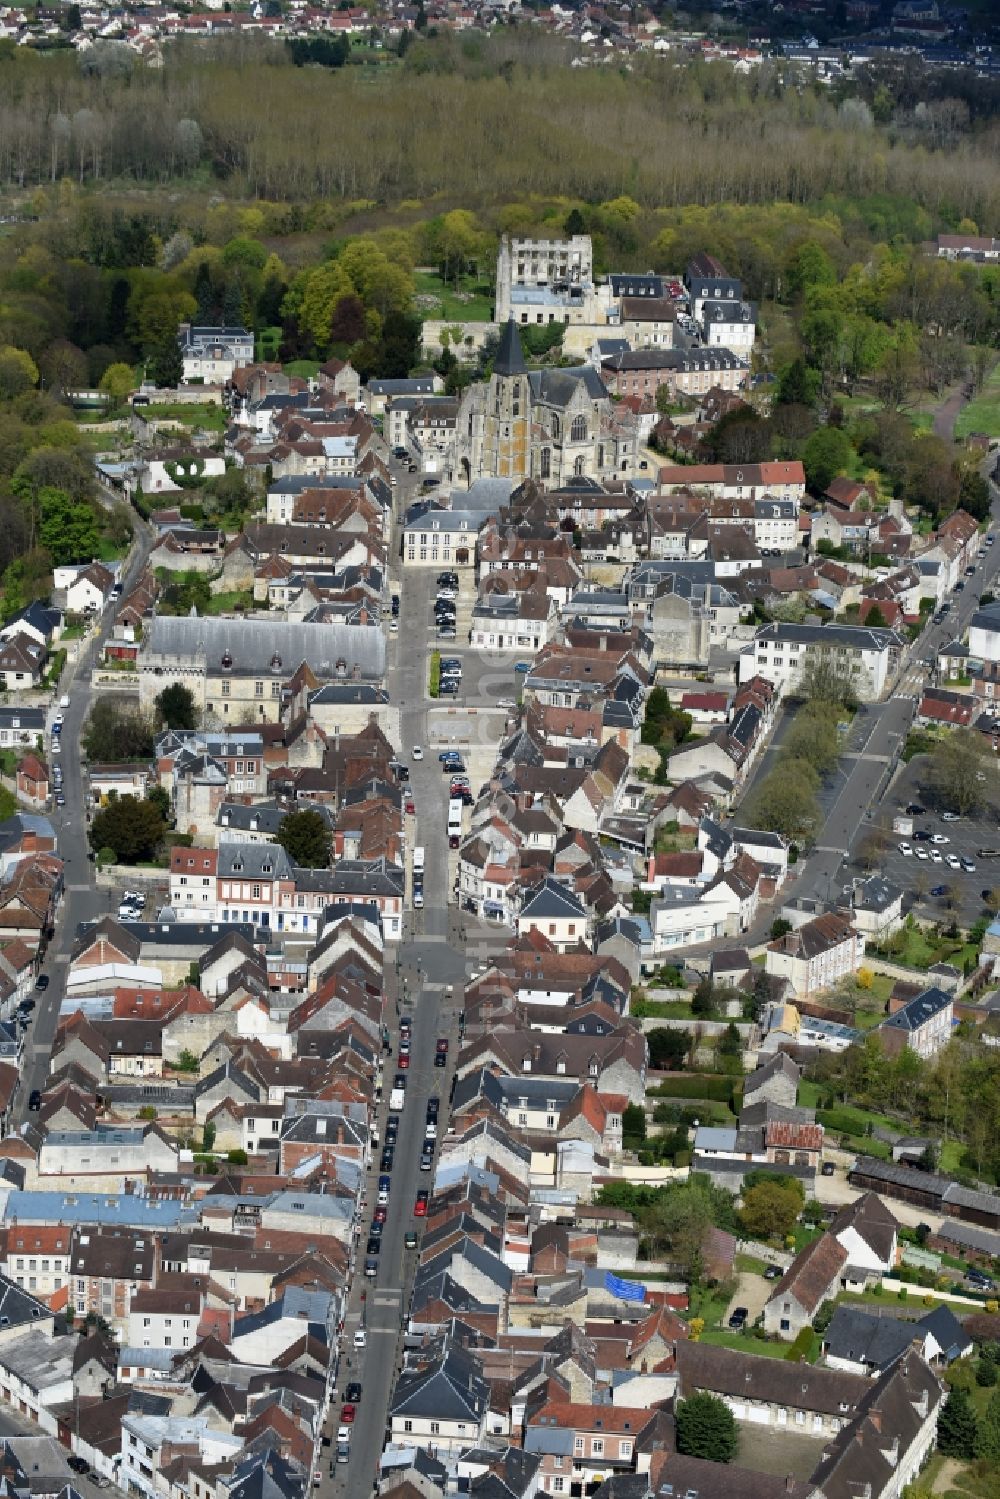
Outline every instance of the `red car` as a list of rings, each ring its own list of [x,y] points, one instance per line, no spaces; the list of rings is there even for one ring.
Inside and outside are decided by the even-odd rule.
[[[404,1071],[408,1070],[410,1063],[410,1057],[408,1053],[401,1053],[398,1058],[398,1066],[400,1070]]]
[[[410,798],[406,800],[405,809],[406,814],[411,815],[415,815],[415,804],[414,799]]]
[[[340,1419],[343,1424],[350,1424],[354,1422],[356,1414],[356,1406],[350,1403],[346,1403],[341,1407]]]
[[[449,1042],[447,1038],[438,1038],[436,1045],[436,1052],[442,1054],[447,1054],[449,1047]]]
[[[414,1216],[419,1218],[427,1216],[428,1197],[428,1193],[425,1189],[417,1193],[414,1209]]]
[[[379,1206],[375,1208],[373,1215],[373,1222],[385,1224],[387,1218],[387,1208],[384,1206]]]

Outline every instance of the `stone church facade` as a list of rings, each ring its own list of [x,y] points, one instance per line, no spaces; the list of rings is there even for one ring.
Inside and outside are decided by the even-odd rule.
[[[589,367],[527,370],[516,324],[512,319],[506,323],[490,381],[469,386],[463,397],[457,417],[455,439],[448,458],[448,476],[455,486],[468,485],[480,478],[534,479],[546,487],[557,488],[578,477],[606,480],[634,474],[638,449],[638,428],[632,411],[613,402],[597,371]]]

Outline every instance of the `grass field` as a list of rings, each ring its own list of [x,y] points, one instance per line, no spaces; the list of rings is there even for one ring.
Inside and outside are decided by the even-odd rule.
[[[903,929],[906,940],[904,945],[898,949],[892,947],[890,960],[899,964],[924,971],[931,965],[938,962],[949,962],[961,968],[967,959],[974,959],[978,950],[977,944],[936,936],[930,931],[926,932],[918,926]]]
[[[225,409],[220,405],[213,403],[196,404],[178,403],[176,404],[155,404],[143,409],[141,413],[148,421],[171,420],[192,428],[199,428],[221,434],[225,430],[227,419]]]
[[[964,407],[957,417],[955,428],[955,438],[963,438],[974,432],[984,432],[991,436],[1000,436],[1000,364],[998,364],[988,378],[981,393]]]
[[[493,310],[493,295],[489,286],[478,278],[468,277],[460,278],[457,289],[452,285],[446,286],[438,273],[431,271],[415,271],[413,276],[417,297],[437,298],[438,308],[436,312],[429,306],[423,308],[426,315],[432,318],[436,316],[450,321],[483,322],[491,321]]]

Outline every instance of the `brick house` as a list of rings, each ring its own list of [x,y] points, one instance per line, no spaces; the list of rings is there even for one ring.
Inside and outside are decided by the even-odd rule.
[[[36,807],[41,807],[48,801],[50,782],[48,766],[38,754],[28,752],[17,765],[16,776],[17,795],[23,800],[27,800]]]

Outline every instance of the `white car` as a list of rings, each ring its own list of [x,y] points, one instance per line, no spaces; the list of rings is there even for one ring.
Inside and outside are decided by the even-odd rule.
[[[945,861],[950,868],[957,870],[961,867],[959,858],[953,853],[950,853],[946,856]]]
[[[513,699],[505,698],[500,698],[497,703],[497,707],[503,709],[510,711],[515,710],[517,706]]]
[[[955,814],[950,812],[945,812],[941,814],[943,822],[956,822],[961,820],[959,814]]]
[[[61,752],[61,746],[59,736],[53,734],[51,745],[51,753],[58,756]]]
[[[362,1349],[366,1347],[366,1330],[363,1328],[358,1328],[353,1335],[353,1347],[356,1349]]]
[[[415,761],[419,761],[423,759],[423,751],[422,747],[418,745],[414,745],[412,749],[412,757]]]
[[[337,1437],[336,1439],[338,1443],[349,1443],[351,1436],[351,1427],[343,1425],[338,1428]]]
[[[915,857],[922,861],[927,861],[929,857],[927,852],[924,848],[920,848],[915,851]]]
[[[961,861],[961,867],[965,872],[970,873],[976,872],[976,865],[974,861],[967,857],[963,857]]]
[[[940,851],[936,848],[931,848],[929,855],[929,857],[932,862],[939,863],[943,863],[943,857]]]
[[[950,843],[950,838],[946,835],[939,833],[934,833],[931,837],[931,843],[938,846],[944,846]]]
[[[62,713],[57,713],[53,720],[53,728],[58,726],[60,729],[64,721]]]
[[[912,856],[914,851],[911,845],[906,842],[901,842],[898,846],[899,853],[905,857]]]

